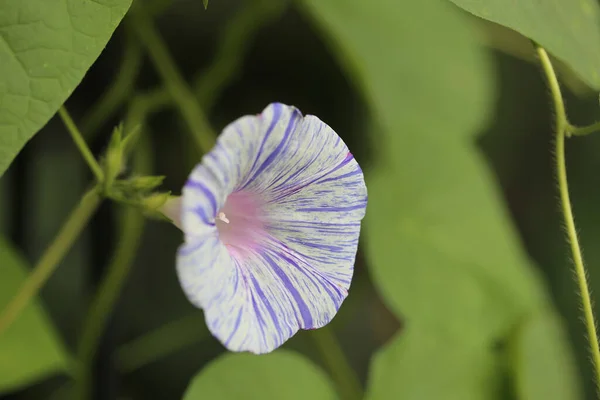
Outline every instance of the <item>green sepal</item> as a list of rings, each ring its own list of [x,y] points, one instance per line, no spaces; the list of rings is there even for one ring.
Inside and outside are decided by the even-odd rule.
[[[138,177],[134,177],[126,180],[121,180],[115,183],[114,187],[123,191],[136,192],[141,192],[146,194],[159,186],[164,182],[165,176],[142,176]]]
[[[122,144],[123,128],[122,123],[114,128],[104,159],[104,170],[105,176],[104,187],[107,192],[122,170],[124,161],[124,157]]]
[[[143,212],[147,217],[160,220],[171,222],[171,220],[163,214],[160,210],[170,197],[171,192],[157,192],[143,199],[141,203],[141,207]]]

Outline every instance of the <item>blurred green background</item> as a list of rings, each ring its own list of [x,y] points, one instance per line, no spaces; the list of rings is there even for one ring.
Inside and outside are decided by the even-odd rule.
[[[403,17],[391,42],[370,42],[357,27],[353,6],[320,9],[317,0],[308,2],[211,0],[206,11],[199,0],[137,1],[151,11],[176,63],[188,82],[199,81],[199,100],[216,132],[241,115],[256,113],[273,100],[291,104],[326,121],[343,138],[365,171],[371,199],[349,298],[330,326],[371,399],[569,399],[574,391],[523,389],[523,379],[571,386],[569,359],[543,346],[527,351],[512,343],[522,319],[535,319],[537,307],[508,304],[543,304],[558,311],[569,333],[560,343],[573,349],[586,398],[594,398],[593,381],[567,247],[563,235],[554,178],[552,114],[546,86],[528,39],[498,25],[478,19],[447,1],[438,13],[435,2],[398,1]],[[133,268],[104,333],[94,365],[93,381],[97,399],[180,399],[195,374],[225,351],[206,330],[201,312],[190,305],[181,291],[174,269],[175,251],[181,240],[180,231],[164,222],[146,221]],[[34,265],[88,185],[91,175],[57,116],[30,141],[0,181],[0,229],[22,252],[30,265]],[[135,93],[147,93],[162,83],[140,46],[127,17],[66,104],[97,156],[103,153],[114,125],[130,117]],[[123,207],[105,201],[82,236],[40,294],[44,305],[68,351],[76,348],[86,308],[110,262],[124,225]],[[599,136],[592,135],[567,141],[567,163],[573,203],[593,291],[600,294],[600,233]],[[164,188],[178,194],[192,166],[200,160],[189,130],[174,105],[169,100],[149,116],[143,130],[147,172],[167,176]],[[573,123],[584,125],[598,120],[598,96],[561,62],[560,70],[568,112]],[[302,331],[283,346],[304,355],[338,381],[320,347],[319,331]],[[69,379],[47,373],[45,379],[3,395],[7,399],[69,398],[57,394]],[[94,121],[89,112],[121,73],[123,101],[107,119]],[[484,348],[493,353],[493,378],[478,376],[484,369],[477,360],[467,366],[455,364]],[[376,55],[361,64],[343,51],[345,40]],[[440,245],[439,250],[404,238],[413,228]],[[486,397],[480,389],[452,392],[452,387],[468,380],[490,392]],[[160,329],[147,344],[130,345],[133,340]],[[378,354],[385,344],[402,339],[407,326],[405,341]],[[358,79],[363,73],[381,81],[372,84]],[[24,356],[24,363],[36,364],[36,352]],[[224,373],[224,386],[240,382]],[[543,326],[540,336],[554,336],[556,332]],[[388,81],[391,93],[377,95]],[[274,390],[271,399],[288,398]],[[463,263],[478,264],[464,273]],[[363,15],[372,22],[385,16]],[[457,43],[465,36],[470,47]]]

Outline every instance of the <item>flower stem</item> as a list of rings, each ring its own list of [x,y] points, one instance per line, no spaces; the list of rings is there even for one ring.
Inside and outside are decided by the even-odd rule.
[[[95,176],[98,182],[102,182],[104,178],[104,174],[102,169],[92,154],[79,130],[73,121],[65,107],[62,105],[58,112],[73,140],[90,168]]]
[[[587,275],[577,234],[570,200],[566,170],[565,151],[565,137],[569,125],[559,84],[548,54],[541,46],[535,45],[543,69],[547,78],[553,101],[556,115],[556,127],[555,150],[557,179],[567,236],[567,240],[570,245],[580,294],[591,355],[596,377],[597,391],[600,395],[600,350],[591,296],[587,280]]]
[[[98,344],[101,338],[113,307],[117,300],[133,263],[134,257],[138,249],[145,220],[140,212],[133,208],[125,208],[119,225],[119,231],[122,232],[117,248],[106,274],[97,290],[96,295],[87,314],[77,351],[79,367],[76,383],[77,398],[83,399],[89,398],[92,392],[90,388],[92,367]]]
[[[46,250],[37,264],[29,275],[17,294],[6,307],[0,317],[0,333],[9,327],[37,293],[54,271],[82,231],[99,205],[101,200],[97,188],[93,188],[84,195],[81,201],[71,214],[59,233],[51,244]]]
[[[139,210],[129,207],[120,210],[117,230],[120,234],[117,246],[105,275],[97,290],[91,305],[87,313],[82,332],[77,349],[78,373],[76,377],[75,388],[76,397],[80,399],[90,398],[92,394],[92,378],[93,362],[96,354],[97,348],[109,319],[111,313],[117,301],[131,269],[135,256],[140,244],[145,220]],[[141,136],[137,145],[134,160],[134,170],[138,173],[143,175],[151,172],[153,160],[151,146],[147,137]]]
[[[133,16],[133,25],[139,39],[144,46],[165,84],[173,99],[190,129],[201,152],[206,153],[210,151],[215,143],[215,136],[206,118],[193,93],[189,88],[178,70],[168,51],[167,46],[156,29],[143,7],[137,7]]]
[[[567,136],[582,136],[595,132],[600,131],[600,122],[598,122],[591,125],[581,127],[575,126],[568,124],[566,128],[566,132]]]
[[[194,314],[171,322],[131,342],[121,346],[117,351],[116,356],[117,367],[121,373],[128,373],[136,370],[150,363],[200,341],[207,337],[208,331],[200,314]]]
[[[357,400],[363,398],[363,389],[355,372],[349,364],[331,328],[324,327],[311,332],[310,336],[314,339],[317,348],[321,353],[324,361],[338,387],[339,394],[343,400]]]

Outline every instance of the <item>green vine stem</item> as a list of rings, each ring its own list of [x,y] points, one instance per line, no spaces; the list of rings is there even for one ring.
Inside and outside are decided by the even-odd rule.
[[[142,7],[136,7],[133,16],[133,27],[163,80],[174,101],[177,105],[182,115],[192,132],[199,149],[203,153],[209,152],[215,144],[215,136],[206,118],[193,93],[188,87],[173,61],[163,40],[150,18]]]
[[[191,315],[175,320],[160,327],[134,340],[119,347],[115,355],[117,367],[121,373],[129,373],[155,361],[209,337],[208,332],[201,313]]]
[[[62,105],[58,112],[73,140],[90,168],[95,176],[98,182],[102,182],[104,179],[104,174],[102,169],[94,157],[82,136],[81,133],[73,121],[65,107]]]
[[[118,299],[130,270],[140,244],[145,220],[140,211],[134,208],[127,207],[121,210],[117,229],[120,234],[117,247],[110,263],[87,313],[79,343],[77,349],[78,373],[75,384],[75,391],[79,399],[90,398],[92,394],[91,385],[91,377],[93,362],[97,350],[98,344],[113,309]],[[134,169],[141,174],[146,174],[150,172],[152,161],[150,146],[147,137],[141,136],[137,145],[134,160]]]
[[[332,327],[325,327],[312,331],[310,334],[322,356],[325,363],[337,385],[341,398],[348,400],[360,400],[363,396],[363,391],[359,380],[355,372],[349,364],[342,349],[331,328]]]
[[[556,133],[555,143],[556,171],[562,209],[567,236],[567,240],[570,245],[579,289],[586,328],[593,365],[595,369],[597,390],[600,395],[600,350],[591,296],[587,280],[587,275],[583,260],[582,253],[579,243],[572,210],[568,187],[565,156],[565,138],[569,125],[559,84],[550,59],[545,49],[536,44],[536,49],[542,66],[548,81],[556,115],[555,125]]]
[[[580,127],[569,124],[567,125],[566,132],[567,136],[583,136],[592,133],[600,131],[600,122],[598,122],[591,125],[587,126]]]
[[[57,236],[51,244],[45,251],[38,263],[33,270],[28,276],[16,295],[6,307],[0,317],[0,333],[9,327],[37,293],[54,271],[80,234],[101,202],[101,198],[96,187],[85,194],[80,202],[70,215]]]
[[[250,1],[229,21],[222,32],[217,46],[218,52],[209,66],[193,80],[194,91],[203,110],[210,110],[222,91],[238,72],[242,62],[243,55],[247,52],[249,40],[254,37],[262,26],[280,15],[286,2],[274,2],[270,0]],[[170,93],[164,88],[156,88],[146,94],[149,112],[157,111],[169,105],[172,100]]]
[[[285,8],[286,2],[274,2],[270,0],[261,0],[245,3],[226,25],[221,33],[217,47],[218,52],[207,68],[196,76],[193,81],[193,90],[198,101],[205,113],[211,110],[215,101],[223,90],[239,71],[250,42],[264,25],[278,17]],[[82,129],[86,137],[93,136],[97,131],[101,122],[110,118],[126,98],[125,94],[130,94],[131,87],[130,82],[134,80],[133,70],[136,66],[139,47],[136,47],[133,54],[127,51],[116,79],[99,102],[87,116],[83,118]],[[158,87],[137,95],[132,99],[142,120],[148,115],[158,111],[171,105],[173,101],[170,91],[163,87]],[[165,6],[164,1],[160,0],[154,6],[160,8]],[[151,3],[149,14],[157,14]]]
[[[204,110],[211,110],[223,89],[234,79],[241,69],[242,61],[249,48],[249,44],[256,35],[261,27],[280,16],[287,5],[287,1],[259,0],[254,0],[245,3],[241,8],[227,23],[224,27],[217,43],[217,52],[212,62],[193,82],[193,88],[200,103]]]
[[[114,113],[127,99],[133,91],[136,79],[139,73],[142,60],[142,48],[132,34],[128,34],[123,53],[123,58],[117,74],[115,78],[99,100],[95,103],[93,108],[82,118],[81,129],[89,141],[93,140],[99,130],[109,119]]]
[[[91,397],[91,375],[94,358],[96,354],[98,343],[101,337],[112,310],[120,294],[131,267],[136,252],[138,248],[145,219],[140,211],[129,207],[122,211],[119,223],[119,229],[121,233],[117,248],[106,274],[97,290],[97,293],[86,315],[85,321],[77,351],[78,371],[76,378],[76,388],[77,398],[84,399]]]

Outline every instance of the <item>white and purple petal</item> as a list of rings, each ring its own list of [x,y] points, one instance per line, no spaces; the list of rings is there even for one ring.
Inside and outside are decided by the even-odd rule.
[[[191,302],[204,310],[209,330],[231,350],[264,353],[277,348],[300,329],[318,328],[332,320],[347,294],[352,277],[361,220],[365,213],[367,194],[361,170],[343,142],[333,130],[314,116],[303,117],[296,108],[276,103],[270,105],[258,116],[241,118],[227,127],[222,134],[215,149],[204,157],[201,164],[194,169],[183,191],[181,219],[186,240],[178,255],[178,273],[184,290]],[[219,220],[218,214],[228,217]]]

